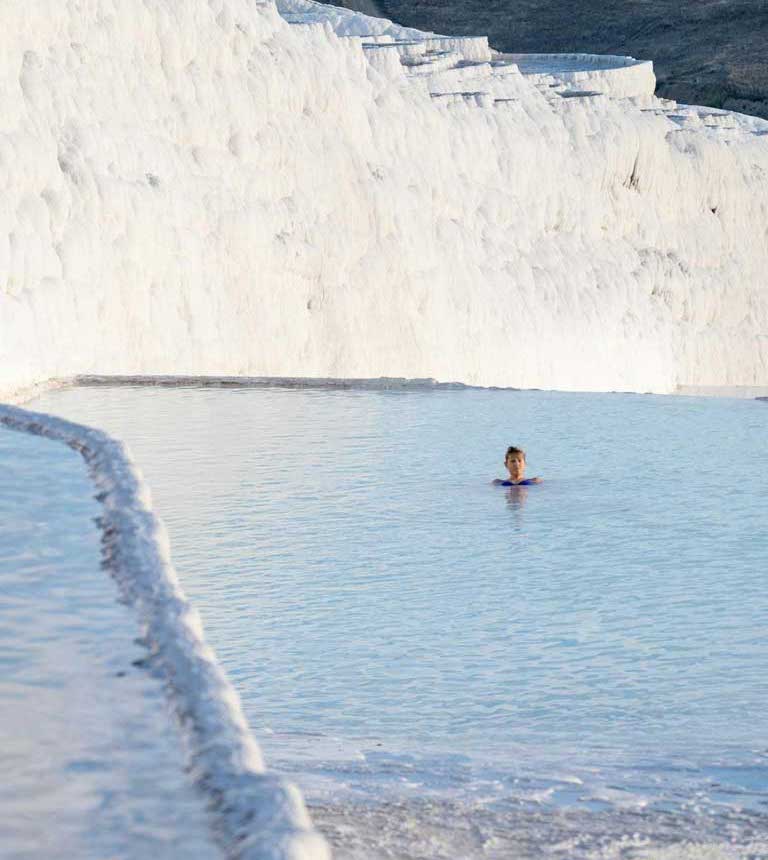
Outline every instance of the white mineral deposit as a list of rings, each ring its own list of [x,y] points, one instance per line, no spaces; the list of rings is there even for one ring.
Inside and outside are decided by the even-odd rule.
[[[765,830],[764,665],[756,634],[766,595],[754,572],[765,568],[763,404],[751,401],[695,412],[696,400],[563,394],[569,391],[764,393],[768,378],[768,120],[656,98],[653,65],[642,57],[498,53],[481,33],[443,36],[307,0],[7,0],[0,33],[0,402],[4,487],[0,520],[2,638],[10,653],[0,688],[0,705],[15,709],[2,727],[3,806],[10,814],[0,845],[21,860],[56,850],[82,858],[217,855],[246,860],[326,860],[332,847],[343,857],[545,856],[560,857],[739,857]],[[508,763],[478,727],[477,744],[497,770],[470,767],[455,726],[418,776],[412,747],[392,745],[360,714],[354,743],[317,717],[340,718],[364,703],[334,666],[314,672],[322,685],[303,716],[295,701],[312,685],[305,668],[344,626],[339,666],[359,663],[366,684],[374,665],[418,608],[405,656],[386,661],[407,674],[404,689],[433,691],[439,716],[473,723],[472,708],[495,713],[513,736],[496,738]],[[134,436],[164,492],[182,556],[211,585],[213,548],[226,554],[225,625],[212,625],[215,653],[171,561],[170,542],[138,466],[121,440]],[[529,409],[525,429],[550,467],[524,527],[526,495],[503,499],[488,482],[509,439],[504,421]],[[442,644],[477,623],[483,587],[494,617],[476,626],[481,645],[489,629],[520,659],[442,658]],[[616,654],[624,712],[575,683],[568,649],[591,644],[589,680],[602,682],[608,652]],[[238,402],[179,390],[170,399],[102,395],[117,376],[155,385],[242,387]],[[644,723],[666,737],[631,772],[616,749],[641,749],[618,731]],[[313,782],[287,753],[307,757],[355,750],[337,771]],[[550,742],[562,726],[584,731],[596,714],[592,759],[581,735],[562,756]],[[372,682],[383,715],[401,701],[406,727],[418,723],[408,699]],[[335,597],[301,615],[316,584],[343,585],[349,616]],[[413,578],[413,601],[383,562],[383,540]],[[258,624],[292,640],[258,658]],[[317,619],[331,619],[332,630],[309,640],[306,662],[292,656]],[[251,727],[257,722],[284,766],[270,771]],[[495,667],[508,672],[491,695],[467,692]],[[284,548],[278,545],[301,504],[318,504]],[[319,566],[305,571],[290,556],[307,534],[325,542],[299,554]],[[685,745],[691,736],[714,743],[706,768]],[[472,670],[444,696],[436,680],[458,667]],[[510,604],[531,628],[515,642],[508,620]],[[50,390],[86,377],[90,388],[57,399]],[[545,704],[512,723],[540,682]],[[89,482],[74,473],[70,454],[58,442],[84,455]],[[467,386],[560,389],[553,393],[475,391]],[[419,555],[432,542],[434,575],[420,576]],[[541,670],[541,660],[563,658],[562,682]],[[425,717],[414,747],[440,741]],[[370,806],[347,805],[337,787],[371,798]],[[359,594],[376,595],[369,620],[353,583],[363,571]],[[115,606],[110,572],[137,625]],[[279,395],[251,396],[275,377],[283,377]],[[542,759],[526,754],[524,730],[535,736]],[[293,672],[300,678],[288,691],[266,692]],[[45,390],[40,414],[19,406]],[[531,570],[540,573],[530,606],[525,588]],[[380,649],[370,631],[393,624]],[[345,573],[339,563],[347,550],[360,550]],[[671,683],[647,683],[655,664]],[[221,529],[205,508],[222,502]],[[572,812],[544,810],[556,795]],[[705,837],[722,851],[691,847]],[[619,609],[598,611],[607,593]],[[274,595],[288,582],[285,610]],[[234,643],[237,661],[217,657]]]
[[[0,145],[0,388],[5,394],[47,379],[85,373],[431,377],[482,385],[669,392],[679,385],[764,384],[768,355],[768,123],[759,119],[655,99],[651,64],[626,58],[497,56],[482,37],[442,38],[305,0],[207,2],[30,0],[4,9],[0,57],[3,105]]]

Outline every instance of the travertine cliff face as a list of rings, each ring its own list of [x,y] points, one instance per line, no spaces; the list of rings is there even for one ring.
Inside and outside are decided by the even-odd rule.
[[[302,0],[197,2],[30,0],[5,14],[0,46],[3,109],[0,160],[0,385],[4,392],[53,376],[81,373],[190,373],[319,376],[428,376],[477,384],[576,389],[671,390],[677,384],[747,384],[764,382],[768,363],[768,123],[709,110],[687,109],[654,99],[651,67],[620,58],[542,58],[540,63],[491,54],[484,38],[454,39],[425,34]]]

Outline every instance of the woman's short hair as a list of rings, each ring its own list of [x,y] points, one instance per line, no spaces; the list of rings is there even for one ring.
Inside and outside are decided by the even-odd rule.
[[[518,455],[516,454],[522,455],[523,459],[525,459],[525,451],[519,447],[513,446],[509,446],[506,452],[505,457],[505,461],[512,455]]]

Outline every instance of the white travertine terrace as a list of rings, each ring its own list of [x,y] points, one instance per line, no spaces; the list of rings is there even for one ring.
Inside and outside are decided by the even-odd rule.
[[[497,54],[482,36],[451,39],[304,0],[274,2],[165,0],[29,0],[5,10],[0,49],[3,109],[0,156],[0,392],[6,394],[49,378],[87,373],[369,377],[432,377],[481,385],[669,391],[683,385],[764,384],[768,362],[768,122],[654,98],[652,66],[626,58]]]
[[[265,770],[261,751],[248,727],[238,697],[204,637],[200,616],[184,595],[171,560],[167,530],[153,511],[150,491],[125,445],[102,431],[48,415],[0,404],[0,432],[7,428],[64,443],[82,455],[101,504],[102,565],[116,581],[124,601],[136,611],[148,653],[147,662],[166,687],[178,724],[185,738],[187,774],[203,793],[225,856],[242,860],[329,860],[329,846],[312,824],[298,788]]]
[[[615,98],[638,98],[650,102],[653,98],[656,81],[651,61],[638,61],[630,57],[605,55],[565,54],[561,55],[545,54],[501,54],[497,56],[517,65],[518,69],[531,81],[543,80],[558,87],[605,94]]]
[[[5,8],[0,39],[0,396],[18,399],[50,379],[95,374],[291,377],[432,377],[480,385],[669,391],[681,385],[761,385],[768,375],[768,121],[655,99],[651,64],[620,58],[497,54],[482,36],[448,38],[303,0],[26,0]],[[83,451],[104,499],[105,517],[133,564],[119,572],[174,681],[182,718],[192,719],[195,775],[219,799],[228,835],[242,857],[326,857],[328,848],[312,828],[298,793],[267,774],[238,704],[176,582],[163,533],[137,470],[119,445],[96,431],[0,406],[2,423],[63,441]]]

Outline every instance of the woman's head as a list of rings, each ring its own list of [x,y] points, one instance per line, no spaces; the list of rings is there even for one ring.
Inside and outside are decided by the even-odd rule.
[[[509,473],[511,480],[516,481],[522,480],[524,476],[526,461],[524,450],[515,446],[510,446],[506,452],[504,464]]]

